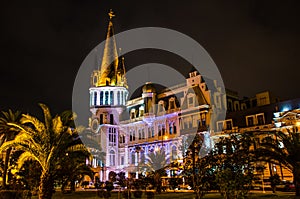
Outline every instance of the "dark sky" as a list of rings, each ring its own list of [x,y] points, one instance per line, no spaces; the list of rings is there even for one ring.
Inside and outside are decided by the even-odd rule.
[[[27,112],[34,112],[38,110],[37,103],[42,102],[48,104],[55,113],[71,108],[73,83],[77,72],[84,59],[94,47],[104,40],[108,21],[107,13],[111,7],[117,16],[114,20],[115,32],[121,32],[132,28],[152,26],[174,29],[188,35],[197,41],[205,48],[217,65],[221,73],[226,87],[238,91],[241,96],[253,96],[257,91],[270,90],[277,96],[284,99],[288,99],[300,97],[299,86],[299,77],[300,71],[299,62],[300,4],[299,0],[268,0],[221,0],[151,1],[77,0],[56,1],[44,0],[34,0],[30,1],[6,1],[1,4],[1,59],[0,80],[1,84],[0,105],[0,110],[17,109]],[[151,52],[138,52],[129,54],[125,59],[128,67],[150,62],[156,62],[166,64],[176,68],[185,67],[184,61],[178,61],[177,57],[155,51]]]

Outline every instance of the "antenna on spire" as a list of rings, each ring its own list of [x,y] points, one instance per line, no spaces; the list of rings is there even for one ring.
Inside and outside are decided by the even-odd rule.
[[[109,13],[108,13],[110,20],[114,17],[116,16],[114,14],[111,8]]]

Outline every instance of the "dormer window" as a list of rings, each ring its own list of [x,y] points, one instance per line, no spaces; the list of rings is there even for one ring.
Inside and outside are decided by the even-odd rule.
[[[175,109],[176,108],[175,99],[174,97],[173,97],[169,99],[169,105],[168,109],[171,110]]]
[[[166,111],[165,110],[164,105],[164,101],[162,100],[160,100],[158,104],[158,113]]]
[[[135,117],[135,109],[133,109],[135,108],[131,109],[130,114],[130,119],[134,119]]]
[[[141,106],[139,109],[139,115],[141,118],[144,114],[144,106]]]
[[[189,94],[188,94],[187,98],[188,108],[193,107],[195,106],[194,99],[195,99],[195,95],[191,93]]]

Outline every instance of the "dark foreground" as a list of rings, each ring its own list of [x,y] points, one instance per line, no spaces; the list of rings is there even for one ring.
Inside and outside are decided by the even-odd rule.
[[[98,199],[101,197],[98,197],[95,191],[77,191],[77,192],[69,194],[63,194],[60,192],[56,192],[53,197],[53,199],[77,199],[81,198],[86,199]],[[276,194],[272,194],[271,192],[262,193],[258,192],[254,192],[250,193],[248,198],[251,199],[257,199],[261,198],[270,199],[295,199],[295,193],[293,192],[277,192]],[[191,199],[196,198],[194,194],[190,192],[175,192],[177,193],[172,192],[168,192],[168,193],[155,194],[154,199],[169,199],[167,198],[176,199]],[[209,193],[203,198],[212,199],[222,199],[221,195],[218,193]],[[123,198],[121,194],[116,193],[118,192],[113,192],[112,195],[111,199],[119,199]],[[147,197],[143,194],[142,198],[146,198]],[[134,199],[134,195],[130,198]],[[35,199],[38,197],[33,197],[31,198]]]

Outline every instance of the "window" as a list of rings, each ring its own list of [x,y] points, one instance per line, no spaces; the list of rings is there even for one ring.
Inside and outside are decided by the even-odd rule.
[[[135,109],[133,109],[135,108],[131,109],[130,114],[130,118],[133,119],[135,118]]]
[[[114,95],[113,91],[110,91],[110,105],[114,105]]]
[[[103,91],[101,91],[100,94],[100,105],[103,105]]]
[[[135,130],[133,130],[132,134],[132,138],[134,142],[135,141],[136,135]]]
[[[177,158],[177,150],[176,146],[173,146],[172,149],[172,160],[176,160]]]
[[[124,156],[121,156],[120,164],[123,165],[124,165]]]
[[[139,128],[138,133],[138,139],[141,140],[142,138],[141,128],[140,130]]]
[[[130,133],[130,137],[129,141],[133,141],[133,135],[131,130],[130,132],[129,135]]]
[[[232,128],[232,121],[230,120],[231,121],[226,121],[226,130],[231,130]]]
[[[170,123],[169,126],[169,134],[172,135],[173,133],[173,123]]]
[[[193,107],[194,105],[194,95],[190,95],[188,98],[188,107]]]
[[[142,117],[144,114],[144,106],[141,106],[139,109],[139,117]]]
[[[165,134],[166,129],[165,131],[165,125],[162,125],[162,134],[164,137]]]
[[[94,105],[97,105],[97,92],[94,92]]]
[[[112,149],[109,154],[110,156],[109,155],[110,159],[109,157],[110,161],[110,166],[115,166],[115,153]]]
[[[111,114],[110,115],[110,124],[114,124],[114,117],[113,116],[115,115]]]
[[[131,154],[131,164],[135,164],[135,153],[133,151]]]
[[[264,119],[264,115],[262,114],[258,115],[257,116],[257,121],[258,125],[264,125],[265,124]]]
[[[122,104],[120,102],[120,91],[117,91],[117,105],[118,105]]]
[[[103,114],[100,114],[100,125],[103,124]]]
[[[162,136],[162,128],[160,124],[158,127],[158,136]]]
[[[148,138],[151,138],[151,127],[148,127]]]
[[[121,105],[125,104],[123,100],[124,98],[123,99],[124,95],[122,90],[121,92]]]
[[[115,146],[116,144],[116,129],[114,128],[109,128],[109,145],[111,146]]]
[[[145,133],[144,128],[140,131],[142,131],[142,139],[145,139]]]
[[[247,121],[247,126],[253,126],[254,125],[254,121],[253,116],[248,116],[246,117]]]
[[[224,126],[223,121],[219,121],[221,122],[217,122],[217,127],[218,131],[223,131],[223,124]]]
[[[152,139],[154,136],[154,127],[151,127],[151,129]]]
[[[119,143],[124,144],[125,142],[125,135],[120,135],[119,138]]]
[[[173,96],[171,99],[170,97],[169,104],[169,110],[175,109],[176,107],[175,103],[175,99]]]
[[[105,91],[105,105],[108,105],[109,103],[109,92],[107,91]]]
[[[158,104],[158,112],[164,112],[165,110],[164,105],[164,101],[160,100]]]
[[[177,133],[176,124],[174,122],[173,131],[175,135]]]

